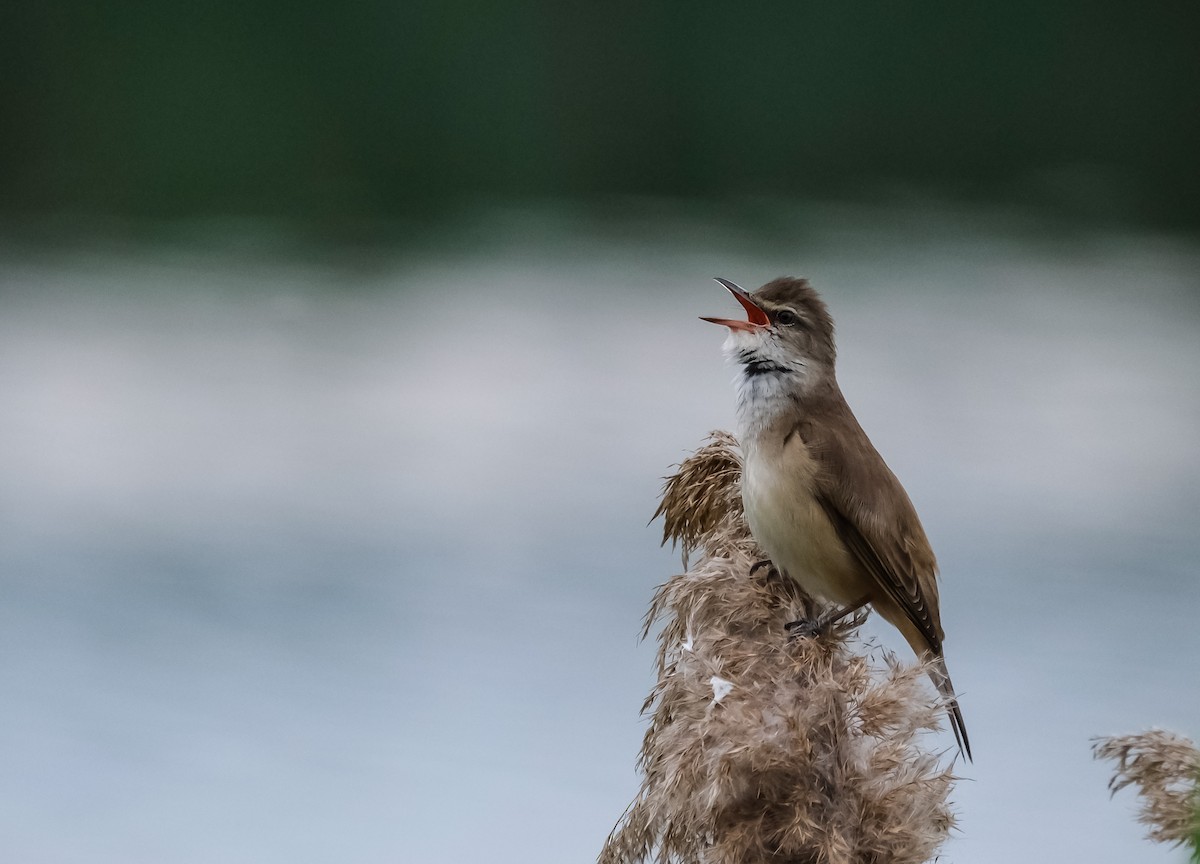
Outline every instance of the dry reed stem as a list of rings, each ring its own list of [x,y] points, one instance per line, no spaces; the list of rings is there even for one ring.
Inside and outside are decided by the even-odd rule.
[[[955,822],[947,800],[955,778],[938,756],[917,747],[918,732],[939,726],[939,704],[926,688],[926,669],[888,659],[881,665],[851,650],[859,617],[817,638],[787,639],[784,624],[812,613],[810,602],[792,582],[761,569],[749,576],[751,565],[761,556],[743,521],[739,489],[741,465],[733,437],[718,431],[667,480],[659,512],[665,523],[664,538],[682,545],[686,571],[659,587],[647,618],[646,631],[659,621],[658,681],[643,708],[651,716],[638,763],[643,776],[640,792],[606,842],[599,864],[633,864],[651,859],[682,864],[920,864],[935,854]]]
[[[1148,827],[1147,838],[1153,841],[1176,845],[1186,843],[1193,845],[1193,860],[1200,860],[1200,751],[1189,739],[1161,730],[1151,730],[1144,733],[1095,739],[1092,747],[1096,758],[1117,761],[1116,771],[1108,785],[1113,794],[1131,785],[1136,785],[1142,804],[1137,820]]]

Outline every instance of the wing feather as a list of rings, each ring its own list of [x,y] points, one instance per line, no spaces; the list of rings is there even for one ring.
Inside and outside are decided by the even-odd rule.
[[[802,422],[797,431],[819,466],[816,474],[817,498],[844,544],[864,570],[916,627],[934,652],[939,654],[944,636],[940,622],[936,581],[936,560],[910,499],[846,406],[844,411],[834,412],[819,426]]]

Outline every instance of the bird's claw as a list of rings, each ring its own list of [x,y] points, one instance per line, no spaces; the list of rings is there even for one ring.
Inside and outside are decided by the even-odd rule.
[[[789,639],[810,638],[818,638],[824,635],[827,629],[827,623],[818,617],[812,617],[786,623],[784,628],[788,631]]]
[[[779,572],[770,559],[764,559],[754,563],[749,570],[749,576],[753,577],[761,569],[766,568],[765,580],[769,582],[777,580],[780,578]]]

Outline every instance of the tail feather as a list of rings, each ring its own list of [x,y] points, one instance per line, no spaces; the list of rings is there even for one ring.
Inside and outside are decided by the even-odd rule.
[[[969,739],[957,697],[943,657],[940,653],[934,656],[934,661],[930,668],[930,677],[939,692],[945,700],[951,727],[960,751],[969,762],[973,762]]]

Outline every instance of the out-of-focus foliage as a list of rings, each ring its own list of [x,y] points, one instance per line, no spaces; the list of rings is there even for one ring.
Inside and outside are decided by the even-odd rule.
[[[343,4],[297,0],[129,3],[13,0],[0,13],[0,209],[12,215],[66,211],[141,216],[230,213],[329,219],[422,214],[466,201],[519,197],[639,194],[693,197],[877,195],[897,187],[1049,205],[1082,215],[1200,224],[1200,113],[1195,108],[1200,86],[1200,6],[1179,2],[842,4],[772,0],[749,7],[710,0],[681,3],[544,3],[366,0]]]

